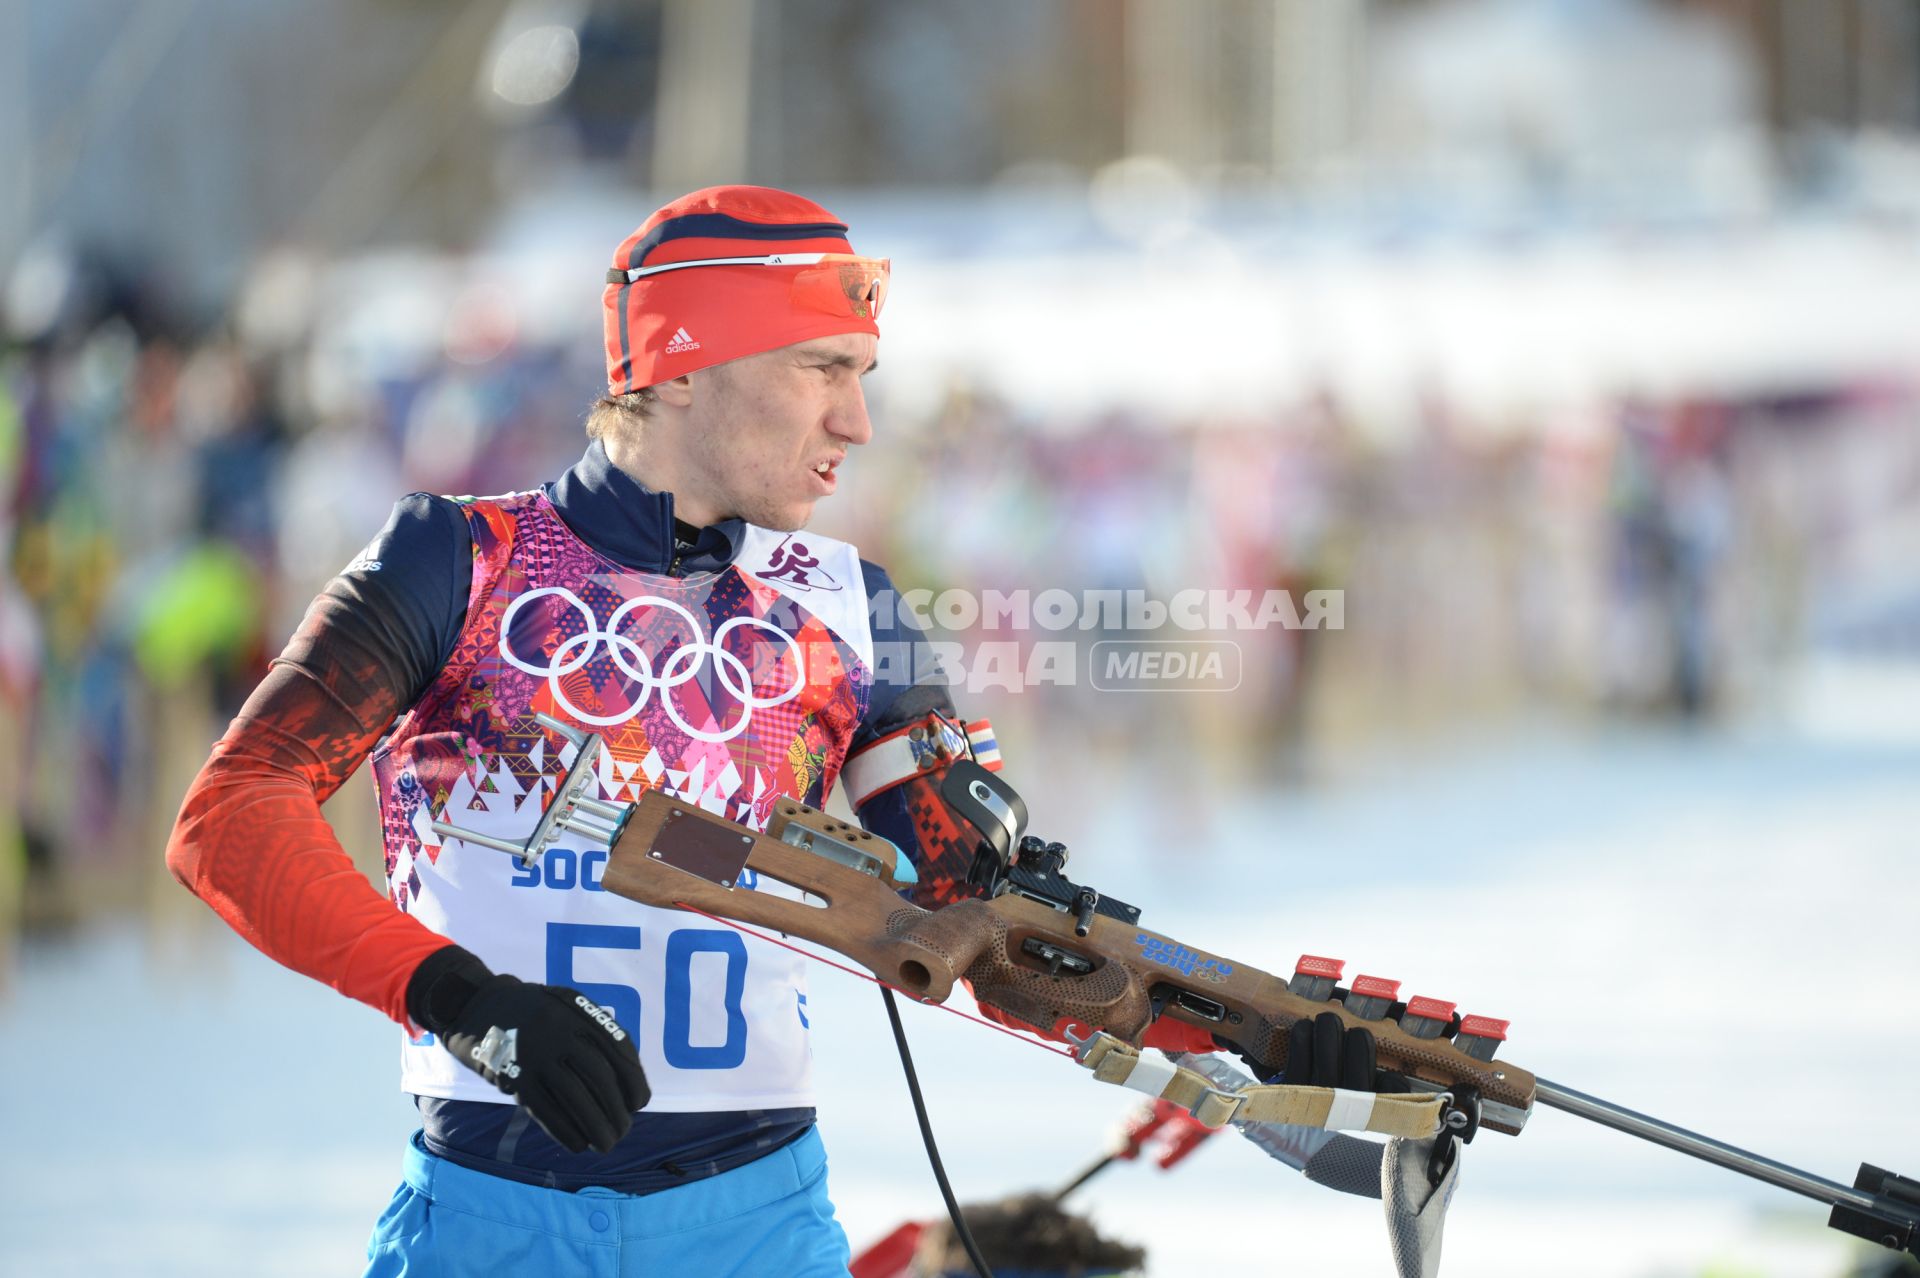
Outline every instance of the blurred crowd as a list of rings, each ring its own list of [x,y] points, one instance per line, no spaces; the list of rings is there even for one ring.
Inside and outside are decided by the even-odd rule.
[[[473,352],[486,316],[447,336],[430,363],[346,383],[326,370],[301,323],[281,327],[240,305],[208,318],[175,304],[148,278],[120,272],[110,260],[27,262],[10,297],[14,331],[0,358],[0,470],[7,494],[0,529],[7,571],[0,578],[0,702],[4,715],[4,861],[30,918],[59,924],[85,905],[127,903],[149,894],[172,815],[187,781],[320,585],[370,539],[404,492],[499,492],[565,465],[584,440],[552,419],[578,419],[593,386],[591,369],[569,368],[556,351]]]
[[[1317,750],[1521,712],[1664,714],[1697,719],[1754,704],[1809,642],[1859,638],[1920,652],[1915,626],[1874,629],[1889,571],[1857,553],[1920,503],[1915,397],[1907,386],[1824,388],[1762,400],[1624,399],[1517,422],[1472,421],[1431,393],[1387,432],[1322,391],[1257,418],[1174,420],[1113,411],[1085,420],[1050,420],[957,383],[925,420],[890,420],[884,381],[873,396],[882,434],[853,467],[847,496],[822,508],[821,526],[889,566],[902,588],[1129,590],[1345,590],[1345,629],[1237,632],[1246,674],[1235,694],[1155,698],[1074,686],[970,691],[962,707],[994,715],[1004,738],[1220,757],[1230,779],[1275,783],[1305,774]],[[134,903],[163,876],[158,853],[186,782],[319,586],[365,544],[404,492],[502,492],[558,474],[585,445],[578,426],[602,376],[594,343],[534,336],[497,292],[474,288],[409,349],[324,328],[324,307],[274,305],[289,267],[264,261],[231,307],[209,317],[183,313],[142,278],[74,259],[49,297],[0,347],[0,716],[0,914],[56,923],[86,905]],[[1063,638],[980,631],[955,636],[969,643]]]
[[[1920,400],[1908,385],[1863,385],[1751,396],[1622,397],[1516,421],[1481,421],[1437,392],[1419,396],[1387,424],[1324,389],[1264,416],[1170,420],[1117,414],[1067,424],[958,392],[912,445],[890,452],[874,500],[854,508],[860,545],[891,549],[898,579],[938,587],[1137,590],[1162,601],[1182,590],[1344,591],[1344,629],[1163,631],[1154,637],[1230,640],[1242,648],[1244,677],[1234,696],[1131,697],[1090,689],[1085,661],[1076,687],[1032,686],[991,706],[1002,736],[1079,731],[1130,755],[1179,760],[1199,750],[1227,786],[1310,777],[1315,756],[1389,737],[1431,740],[1462,727],[1526,716],[1700,720],[1781,709],[1797,665],[1815,648],[1859,656],[1920,656],[1920,572],[1889,554],[1920,510]],[[984,624],[965,637],[975,644],[1008,637]]]

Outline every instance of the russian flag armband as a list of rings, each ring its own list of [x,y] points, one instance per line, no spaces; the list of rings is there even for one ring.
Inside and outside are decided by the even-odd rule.
[[[875,796],[920,776],[941,771],[958,758],[970,758],[989,770],[1000,771],[1001,758],[990,722],[985,719],[963,725],[936,712],[876,740],[847,759],[840,776],[849,801],[856,810]]]

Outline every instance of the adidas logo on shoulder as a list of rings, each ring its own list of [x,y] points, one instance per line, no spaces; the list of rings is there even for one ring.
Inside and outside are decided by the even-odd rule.
[[[667,354],[676,354],[700,349],[700,343],[692,338],[683,325],[676,332],[665,348]]]

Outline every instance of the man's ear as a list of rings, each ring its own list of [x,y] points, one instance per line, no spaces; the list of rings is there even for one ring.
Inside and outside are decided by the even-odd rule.
[[[679,408],[685,408],[691,403],[693,396],[691,379],[689,375],[681,376],[656,384],[651,388],[656,397],[663,403]]]

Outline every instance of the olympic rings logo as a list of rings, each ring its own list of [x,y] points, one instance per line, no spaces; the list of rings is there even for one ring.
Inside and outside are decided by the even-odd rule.
[[[649,594],[622,603],[602,629],[591,607],[564,586],[539,587],[515,598],[505,610],[500,625],[499,651],[508,664],[525,673],[546,677],[553,699],[578,721],[595,726],[615,726],[629,721],[644,708],[651,694],[658,689],[663,707],[676,726],[697,740],[713,743],[728,741],[748,728],[753,710],[780,705],[799,695],[807,682],[801,646],[791,635],[759,617],[739,616],[725,621],[708,640],[693,612],[670,600]],[[508,641],[515,618],[523,606],[548,595],[565,599],[585,619],[586,630],[562,642],[545,666],[527,662],[512,651]],[[777,696],[756,697],[748,664],[724,648],[728,634],[740,627],[758,627],[778,637],[792,654],[796,675],[792,686]],[[562,678],[583,668],[599,654],[602,641],[615,666],[641,689],[635,701],[620,714],[598,715],[583,710],[568,700]],[[720,685],[741,705],[739,717],[731,726],[714,732],[696,727],[684,718],[670,691],[696,679],[709,661]],[[640,608],[663,608],[683,622],[692,640],[678,647],[656,673],[648,653],[635,641],[619,632],[624,622]]]

